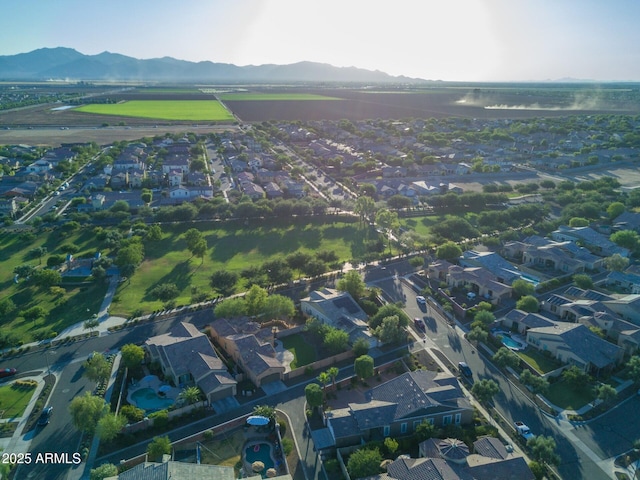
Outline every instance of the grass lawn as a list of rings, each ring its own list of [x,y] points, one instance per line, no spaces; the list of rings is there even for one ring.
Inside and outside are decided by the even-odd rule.
[[[241,458],[241,450],[245,440],[242,430],[237,429],[226,435],[221,439],[206,441],[202,443],[203,447],[201,451],[203,465],[204,464],[227,466],[235,467],[238,474]]]
[[[517,351],[516,354],[540,373],[543,374],[553,371],[561,366],[557,361],[544,355],[534,348],[528,348],[523,351]]]
[[[285,348],[293,353],[294,359],[291,365],[291,369],[293,369],[313,363],[317,360],[315,348],[307,343],[301,335],[296,334],[279,339],[282,341]]]
[[[219,95],[219,98],[224,101],[289,101],[287,100],[302,101],[329,100],[343,100],[339,98],[314,94],[300,93],[230,93],[228,94],[223,94]]]
[[[568,385],[563,381],[559,381],[551,385],[545,396],[549,401],[560,408],[569,409],[578,409],[590,402],[594,400],[595,396],[593,392],[592,384],[588,384],[581,388],[576,388]]]
[[[15,305],[14,311],[0,318],[0,325],[2,331],[27,342],[43,338],[50,332],[60,332],[70,325],[89,318],[98,311],[107,288],[106,284],[82,286],[61,285],[64,289],[63,294],[55,294],[46,289],[38,288],[19,279],[15,284],[13,271],[16,266],[26,264],[39,268],[45,265],[49,255],[62,253],[62,246],[66,244],[76,245],[80,249],[75,257],[91,256],[99,249],[91,230],[87,229],[67,235],[59,231],[46,232],[37,236],[7,235],[0,237],[0,299],[9,298]],[[37,305],[43,307],[47,313],[45,317],[33,321],[25,321],[20,312]],[[40,260],[29,258],[29,251],[37,247],[45,247],[48,253]]]
[[[0,411],[4,411],[3,412],[0,418],[4,419],[22,416],[27,405],[36,389],[34,388],[17,388],[11,385],[0,386]]]
[[[187,121],[232,121],[236,119],[222,104],[215,100],[135,100],[116,104],[92,104],[79,107],[75,111],[85,112],[94,114],[109,115],[168,120]]]
[[[313,254],[320,250],[334,251],[342,262],[362,255],[368,233],[355,223],[336,222],[328,223],[321,219],[305,220],[292,225],[290,220],[269,219],[263,222],[256,221],[247,226],[240,222],[230,222],[219,224],[204,223],[163,226],[164,232],[161,241],[148,243],[145,247],[145,259],[130,280],[120,284],[110,311],[116,315],[128,316],[137,311],[149,312],[162,308],[162,302],[149,297],[149,291],[159,284],[174,283],[180,292],[175,300],[177,305],[189,305],[194,290],[205,292],[210,292],[209,279],[215,270],[226,270],[238,273],[250,266],[259,266],[267,260],[284,257],[297,251]],[[203,234],[209,246],[202,265],[199,258],[192,258],[183,237],[184,232],[192,227],[198,228]],[[242,280],[236,285],[236,291],[242,291],[244,287]]]

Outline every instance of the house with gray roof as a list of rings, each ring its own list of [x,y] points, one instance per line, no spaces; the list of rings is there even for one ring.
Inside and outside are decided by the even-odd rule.
[[[108,477],[104,480],[165,480],[178,479],[201,480],[235,480],[236,476],[233,467],[227,466],[214,465],[190,463],[173,461],[167,461],[162,463],[146,462],[137,465],[121,473],[114,477]],[[285,476],[274,477],[275,480],[291,480],[290,474]],[[247,478],[247,480],[260,480],[262,475],[255,475]]]
[[[366,403],[350,403],[347,408],[337,409],[325,413],[328,428],[337,448],[359,444],[367,441],[412,434],[423,421],[439,426],[468,424],[472,420],[473,408],[464,394],[456,377],[451,374],[422,370],[408,372],[373,388],[365,394]]]
[[[604,257],[610,256],[617,253],[624,257],[628,257],[630,253],[628,249],[621,247],[609,240],[607,236],[599,233],[589,227],[576,227],[560,226],[558,229],[551,233],[551,237],[555,240],[560,242],[569,241],[575,243],[579,242],[583,244],[593,253],[599,256]]]
[[[322,289],[311,292],[308,297],[302,299],[300,308],[303,313],[333,327],[346,331],[349,335],[350,342],[353,343],[359,338],[365,339],[372,348],[376,345],[376,340],[369,330],[368,323],[368,316],[351,296],[348,292],[341,292],[337,290],[328,288],[322,288]]]
[[[199,331],[192,323],[180,322],[170,332],[150,338],[145,342],[145,346],[151,360],[159,362],[165,377],[169,378],[177,387],[196,385],[201,388],[210,403],[226,397],[235,395],[237,382],[228,372],[226,367],[215,351],[207,336]]]
[[[591,330],[581,323],[553,322],[552,326],[532,328],[527,331],[526,339],[528,344],[541,351],[548,351],[555,358],[564,363],[574,365],[587,373],[596,374],[604,370],[612,368],[622,360],[624,353],[624,349],[594,334]]]
[[[277,358],[274,346],[275,338],[274,331],[270,328],[261,328],[259,324],[251,321],[246,318],[235,319],[231,322],[223,318],[216,319],[211,324],[211,335],[214,340],[236,363],[247,377],[258,387],[270,382],[282,380],[284,373],[289,369]]]

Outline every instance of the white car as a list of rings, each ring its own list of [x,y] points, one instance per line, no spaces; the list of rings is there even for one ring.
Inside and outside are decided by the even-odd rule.
[[[426,300],[424,296],[416,296],[416,301],[420,304],[426,304]]]

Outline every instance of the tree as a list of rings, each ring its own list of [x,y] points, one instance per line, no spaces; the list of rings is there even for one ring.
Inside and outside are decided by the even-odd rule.
[[[436,434],[437,430],[434,424],[425,420],[423,420],[415,429],[415,435],[419,441],[423,441],[433,437]]]
[[[354,366],[354,371],[358,377],[360,377],[363,381],[373,376],[374,372],[374,361],[372,357],[368,355],[363,355],[355,359]]]
[[[198,386],[192,386],[184,389],[180,392],[179,397],[185,401],[187,405],[191,405],[201,400],[202,398],[202,392]]]
[[[135,267],[139,265],[142,261],[144,257],[144,252],[142,244],[137,242],[133,242],[119,249],[115,261],[116,265],[122,268],[126,265],[132,265]]]
[[[606,406],[610,402],[617,397],[617,393],[616,389],[612,386],[608,384],[601,384],[597,389],[597,398],[600,399]]]
[[[629,378],[636,384],[640,382],[640,356],[636,355],[632,355],[626,365]]]
[[[523,279],[517,279],[512,283],[512,287],[513,291],[517,298],[520,298],[524,296],[533,294],[535,289],[534,285],[530,282]]]
[[[610,219],[614,219],[620,215],[625,211],[625,206],[623,203],[619,202],[612,202],[607,208],[607,213]]]
[[[30,250],[29,249],[28,256],[30,258],[36,258],[39,260],[39,264],[41,264],[41,258],[47,253],[47,249],[48,248],[40,246],[42,247],[37,247]]]
[[[83,328],[92,331],[99,327],[99,319],[95,318],[94,318],[86,320],[83,324]]]
[[[624,257],[617,253],[616,253],[611,256],[604,258],[604,262],[607,269],[611,271],[623,271],[628,265],[630,261],[628,258]]]
[[[161,437],[154,437],[152,441],[149,444],[147,450],[149,460],[158,462],[162,460],[163,455],[167,455],[171,453],[172,448],[170,440],[168,436]]]
[[[247,314],[251,316],[255,316],[262,313],[268,296],[267,290],[257,285],[252,285],[248,292],[246,293],[244,298],[247,306]]]
[[[399,445],[398,441],[390,437],[386,437],[384,441],[384,446],[389,455],[393,456],[397,450],[399,446]]]
[[[585,274],[575,274],[572,278],[573,282],[577,285],[576,286],[582,289],[589,289],[593,288],[593,281],[589,275]]]
[[[336,386],[336,380],[339,373],[339,369],[336,367],[331,367],[326,371],[329,376],[332,382],[334,390],[335,390]]]
[[[320,383],[322,386],[323,394],[326,390],[326,385],[330,382],[331,378],[327,372],[322,372],[318,375],[317,379]]]
[[[397,325],[401,328],[404,328],[408,326],[410,322],[409,318],[406,314],[398,305],[392,304],[386,304],[377,311],[369,320],[369,328],[374,329],[381,325],[384,318],[393,316],[397,316],[399,321]]]
[[[111,367],[103,355],[99,353],[94,353],[92,357],[84,362],[83,366],[85,367],[84,375],[91,380],[97,383],[107,379],[111,372]]]
[[[118,474],[118,470],[117,466],[112,464],[107,463],[101,465],[95,469],[91,469],[90,474],[89,480],[103,480],[110,477],[116,477]]]
[[[398,229],[400,225],[397,212],[393,212],[386,209],[382,209],[377,212],[376,217],[376,222],[381,228],[385,230],[388,240],[389,251],[391,254],[391,239],[392,233]]]
[[[545,478],[546,470],[544,466],[540,463],[536,461],[531,461],[528,465],[536,480],[542,480]]]
[[[62,278],[61,273],[55,270],[43,269],[35,271],[32,275],[32,281],[37,285],[45,289],[62,283]]]
[[[76,428],[86,433],[92,434],[95,430],[96,426],[108,407],[104,399],[93,395],[87,391],[84,395],[74,397],[69,406],[69,411],[71,416],[72,422]]]
[[[529,370],[525,369],[522,372],[519,378],[520,382],[530,387],[532,394],[542,394],[546,393],[549,387],[549,383],[547,379],[533,374]]]
[[[173,283],[163,283],[156,286],[149,291],[149,297],[165,302],[177,297],[180,293],[177,286]]]
[[[492,312],[485,310],[479,310],[474,316],[474,322],[480,322],[485,326],[487,327],[492,324],[495,320],[495,316]]]
[[[461,248],[457,244],[453,242],[449,241],[439,246],[436,250],[436,257],[439,259],[444,259],[449,261],[454,262],[461,256],[462,252]]]
[[[362,297],[365,291],[366,286],[363,280],[358,271],[354,270],[350,270],[337,283],[336,288],[341,291],[344,291],[350,294],[353,298],[357,300]]]
[[[393,316],[385,317],[382,322],[374,331],[374,335],[383,343],[393,343],[402,341],[405,338],[406,334],[405,330],[399,326],[399,317],[395,315]]]
[[[377,448],[369,449],[361,448],[352,453],[348,461],[347,470],[351,478],[356,478],[371,477],[380,473],[380,465],[382,461],[382,456]]]
[[[129,423],[134,423],[143,420],[145,415],[145,411],[139,408],[132,405],[124,405],[120,410],[120,414],[125,417],[126,417]]]
[[[467,339],[472,342],[486,342],[488,336],[488,332],[483,328],[479,326],[475,326],[477,327],[472,328],[470,332],[467,335]]]
[[[276,413],[275,408],[267,405],[259,405],[254,407],[252,414],[258,416],[262,416],[274,422],[276,418]]]
[[[114,413],[108,412],[99,419],[96,428],[96,433],[102,441],[108,442],[116,437],[122,430],[127,423],[127,419],[123,416],[116,416]]]
[[[147,205],[152,202],[153,194],[152,190],[148,189],[142,189],[141,198],[141,200]]]
[[[471,390],[473,394],[480,402],[485,403],[490,401],[500,390],[498,384],[494,380],[490,379],[483,379],[475,382]]]
[[[292,299],[283,295],[273,294],[267,297],[262,309],[264,317],[268,319],[287,319],[293,317],[295,313],[295,305]]]
[[[336,354],[347,350],[349,339],[348,333],[346,331],[335,328],[329,328],[323,339],[323,343],[331,353]]]
[[[367,354],[369,350],[369,343],[363,338],[359,338],[354,341],[354,342],[352,346],[352,350],[356,358]]]
[[[127,368],[132,368],[141,364],[145,356],[145,352],[143,348],[137,345],[133,344],[125,344],[121,349],[122,360],[124,364]]]
[[[530,456],[536,461],[550,465],[558,465],[560,461],[560,457],[555,453],[556,447],[556,442],[552,437],[542,436],[537,436],[529,439],[527,442],[527,446],[529,447],[531,454]]]
[[[42,306],[36,305],[26,310],[21,312],[21,316],[26,320],[35,322],[36,320],[45,316],[47,312]]]
[[[231,295],[234,292],[235,286],[240,276],[237,273],[224,270],[218,270],[211,275],[210,280],[210,285],[221,294],[225,296]]]
[[[359,216],[361,222],[368,221],[375,211],[375,204],[374,200],[370,196],[362,195],[357,198],[354,208],[354,212]]]
[[[572,366],[562,372],[562,377],[565,382],[574,388],[579,388],[589,383],[591,379],[589,375],[573,364]]]
[[[320,407],[322,405],[324,394],[321,388],[318,384],[314,383],[309,383],[305,388],[305,396],[309,407],[314,408]]]
[[[533,295],[527,295],[518,300],[516,304],[516,308],[522,310],[526,312],[533,313],[538,312],[539,308],[539,302]]]
[[[19,276],[20,277],[26,278],[30,276],[34,273],[35,269],[35,267],[31,265],[26,264],[22,264],[15,267],[13,271],[14,274]]]
[[[499,367],[504,368],[508,367],[513,368],[517,368],[520,362],[520,358],[516,355],[509,349],[506,347],[501,347],[494,355],[492,358],[493,360]]]
[[[148,229],[146,235],[146,239],[150,241],[158,241],[162,239],[162,229],[160,225],[158,224],[152,224]]]
[[[214,311],[216,318],[235,318],[242,317],[247,315],[247,308],[246,301],[242,298],[236,297],[234,298],[228,299],[216,305]]]
[[[640,237],[636,231],[632,230],[622,230],[612,234],[610,237],[610,240],[620,246],[628,249],[633,252],[637,250],[640,243]]]
[[[192,250],[191,251],[193,255],[193,256],[200,257],[201,259],[201,265],[204,261],[204,256],[207,252],[208,248],[207,242],[205,238],[202,238],[194,245]]]

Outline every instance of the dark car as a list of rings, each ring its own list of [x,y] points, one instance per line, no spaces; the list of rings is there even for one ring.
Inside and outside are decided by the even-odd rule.
[[[416,317],[415,319],[414,317],[414,325],[417,329],[421,331],[425,331],[425,325],[422,319]]]
[[[50,422],[50,418],[52,414],[53,408],[54,407],[49,406],[44,409],[41,414],[38,420],[37,425],[41,426],[45,426],[46,425]]]
[[[472,372],[470,368],[466,362],[459,362],[458,365],[459,371],[466,377],[470,378],[473,376]]]
[[[6,368],[0,370],[0,378],[9,377],[14,375],[18,372],[17,371],[15,368]]]

